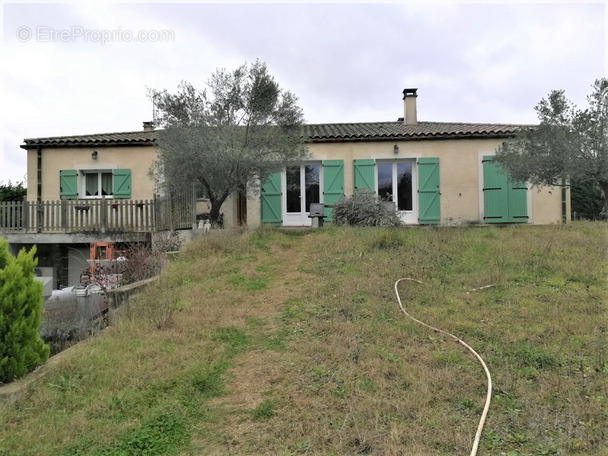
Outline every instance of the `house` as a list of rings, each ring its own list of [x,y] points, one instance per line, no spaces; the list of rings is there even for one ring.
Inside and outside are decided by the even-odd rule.
[[[539,189],[509,179],[493,161],[496,148],[520,129],[523,125],[426,122],[417,120],[417,89],[404,89],[403,94],[403,117],[391,122],[312,124],[306,125],[306,138],[311,158],[306,164],[272,175],[262,186],[260,195],[234,195],[222,205],[225,226],[269,224],[279,226],[310,226],[309,209],[311,203],[325,203],[327,220],[331,222],[331,205],[344,196],[365,189],[393,202],[403,223],[408,225],[517,223],[550,224],[569,220],[570,196],[568,189],[548,187]],[[156,157],[157,135],[151,122],[144,122],[143,131],[26,139],[21,147],[27,151],[28,193],[26,202],[0,209],[0,234],[9,239],[14,252],[22,246],[38,245],[40,267],[53,267],[60,284],[74,284],[80,267],[86,265],[91,244],[143,241],[153,232],[169,225],[180,228],[192,228],[197,212],[204,212],[200,201],[195,209],[193,199],[184,202],[181,212],[172,207],[166,213],[181,213],[181,219],[161,226],[161,206],[155,196],[154,182],[149,173]]]
[[[0,235],[8,239],[9,247],[14,255],[21,248],[37,245],[38,266],[42,274],[53,277],[54,288],[77,284],[81,273],[88,267],[87,260],[91,258],[91,249],[94,245],[104,252],[111,252],[116,245],[146,241],[150,239],[159,202],[154,200],[154,181],[147,175],[156,156],[155,135],[150,122],[145,122],[143,131],[136,132],[26,139],[21,147],[27,151],[27,165],[28,185],[27,201],[16,203],[0,203]]]
[[[482,223],[518,223],[551,224],[569,220],[570,208],[570,190],[546,187],[540,190],[532,188],[524,183],[514,182],[492,161],[496,148],[520,129],[523,125],[422,122],[417,119],[417,89],[404,89],[403,94],[403,117],[394,122],[380,122],[307,125],[307,140],[312,159],[308,164],[272,175],[263,186],[261,197],[261,223],[283,226],[311,225],[307,214],[311,203],[333,204],[344,195],[350,195],[361,189],[371,190],[383,198],[393,201],[403,223],[408,225]],[[325,211],[331,221],[331,207]]]
[[[147,173],[156,157],[156,138],[151,122],[144,122],[144,131],[104,134],[26,139],[21,147],[27,151],[28,201],[40,200],[45,201],[63,199],[97,199],[103,196],[116,199],[151,199],[154,194],[154,183]]]

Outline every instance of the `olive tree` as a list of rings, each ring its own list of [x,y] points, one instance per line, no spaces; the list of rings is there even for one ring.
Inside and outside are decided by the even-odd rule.
[[[496,159],[510,174],[515,180],[526,181],[537,186],[550,185],[555,186],[566,185],[567,179],[580,186],[591,185],[602,193],[604,217],[608,217],[608,79],[603,78],[595,81],[592,93],[588,96],[589,108],[579,109],[566,99],[563,90],[554,90],[535,107],[540,121],[538,126],[523,129],[512,139],[502,144],[497,150]]]
[[[271,174],[289,166],[301,164],[307,157],[308,153],[303,141],[303,114],[293,94],[280,88],[263,63],[257,61],[250,65],[245,64],[232,71],[219,69],[209,78],[206,89],[198,90],[190,83],[182,82],[175,93],[153,90],[148,93],[155,106],[155,123],[161,128],[158,133],[159,153],[155,168],[157,183],[172,192],[190,191],[193,184],[203,189],[211,204],[210,218],[215,222],[219,219],[221,206],[228,196],[238,191],[259,190],[259,185]]]

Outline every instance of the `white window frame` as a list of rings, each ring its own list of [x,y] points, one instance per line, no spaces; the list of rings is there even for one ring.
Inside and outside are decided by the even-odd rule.
[[[313,220],[308,217],[309,213],[304,211],[298,212],[287,212],[287,174],[285,169],[281,173],[282,205],[282,212],[283,226],[310,226]],[[319,165],[319,204],[324,202],[323,188],[324,184],[323,167],[323,162],[318,160],[311,160],[313,161],[303,163],[300,167],[300,195],[305,189],[305,174],[302,170],[309,165]],[[305,202],[303,198],[300,198],[301,204],[301,208],[305,208]]]
[[[113,193],[114,185],[114,178],[112,169],[79,169],[79,199],[114,199]],[[87,175],[91,175],[96,173],[98,176],[98,191],[99,195],[90,196],[86,194],[86,179]],[[102,174],[112,174],[112,194],[108,195],[102,195]]]
[[[402,158],[394,158],[389,160],[377,159],[375,162],[375,191],[376,195],[379,195],[379,164],[392,164],[392,177],[393,191],[392,198],[396,208],[398,208],[397,193],[395,191],[397,183],[397,163],[410,163],[412,166],[411,170],[412,178],[412,210],[397,210],[397,213],[404,224],[418,224],[418,216],[419,212],[418,203],[418,172],[417,159],[415,158],[406,157]]]

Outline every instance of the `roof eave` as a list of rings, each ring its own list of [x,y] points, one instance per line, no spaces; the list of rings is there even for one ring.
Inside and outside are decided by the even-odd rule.
[[[31,149],[46,148],[44,149],[53,148],[71,148],[94,147],[116,147],[139,146],[147,147],[156,145],[156,140],[148,141],[125,141],[127,142],[120,141],[94,142],[96,141],[84,142],[32,142],[28,143],[27,139],[25,144],[20,145],[20,148],[27,150]]]
[[[347,137],[323,137],[309,138],[304,141],[307,143],[328,143],[351,142],[356,142],[403,141],[445,140],[448,139],[504,139],[514,137],[516,133],[508,132],[503,133],[495,133],[489,134],[485,133],[469,134],[471,133],[453,134],[419,135],[385,136],[369,136]]]

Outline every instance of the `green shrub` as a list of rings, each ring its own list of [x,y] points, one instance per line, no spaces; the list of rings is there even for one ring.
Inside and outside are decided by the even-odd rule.
[[[9,382],[27,373],[45,362],[48,358],[50,349],[39,336],[38,330],[41,322],[43,301],[42,294],[42,284],[34,279],[34,271],[37,261],[34,257],[37,248],[32,248],[28,254],[23,248],[16,258],[9,254],[6,240],[0,239],[0,383]]]
[[[603,208],[603,197],[600,189],[589,183],[582,183],[574,181],[571,184],[571,209],[573,219],[600,220],[606,218],[602,216]]]
[[[0,201],[22,201],[27,194],[27,188],[25,187],[23,182],[18,182],[14,184],[9,180],[6,184],[0,181]]]
[[[351,196],[345,197],[334,204],[332,215],[332,222],[336,225],[365,226],[379,226],[390,227],[400,225],[400,221],[395,211],[390,209],[373,193],[369,191],[360,191]]]

